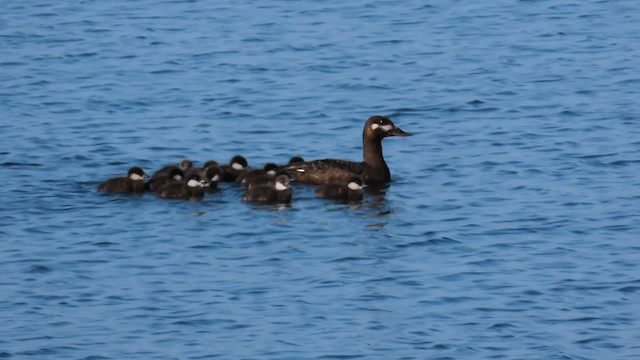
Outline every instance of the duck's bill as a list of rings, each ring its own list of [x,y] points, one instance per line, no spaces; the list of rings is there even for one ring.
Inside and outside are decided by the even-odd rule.
[[[401,129],[397,127],[394,128],[388,132],[388,136],[401,136],[403,137],[410,136],[413,134],[404,131]]]

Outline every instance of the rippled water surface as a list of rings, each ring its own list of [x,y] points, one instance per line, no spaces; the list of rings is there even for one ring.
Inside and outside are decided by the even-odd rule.
[[[401,1],[97,1],[7,0],[0,3],[0,198],[0,357],[74,359],[640,359],[640,134],[638,97],[640,93],[640,4],[636,1]],[[313,187],[295,186],[292,207],[255,206],[240,202],[241,189],[229,185],[200,201],[164,201],[153,196],[110,196],[97,193],[96,184],[137,164],[150,171],[181,159],[227,161],[233,154],[244,154],[254,166],[291,157],[361,159],[361,130],[365,118],[383,113],[414,137],[386,139],[383,147],[394,181],[355,207],[314,198]]]

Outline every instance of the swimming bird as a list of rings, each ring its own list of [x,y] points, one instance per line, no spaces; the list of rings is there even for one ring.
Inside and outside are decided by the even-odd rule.
[[[260,180],[267,179],[267,180],[275,178],[278,169],[278,165],[274,163],[266,163],[262,169],[255,169],[249,170],[239,174],[235,181],[235,182],[244,185],[246,188],[248,182],[260,182]]]
[[[243,156],[235,155],[231,159],[228,165],[221,166],[221,168],[223,173],[221,181],[230,182],[234,182],[239,174],[247,170],[248,164],[247,160]]]
[[[272,184],[257,186],[246,190],[242,196],[242,200],[247,201],[277,203],[291,203],[292,194],[290,186],[290,180],[289,176],[285,174],[282,174],[277,176]]]
[[[359,201],[363,199],[363,183],[360,177],[356,176],[352,176],[347,182],[337,183],[332,183],[320,185],[315,189],[316,196],[319,198],[330,198],[350,202]]]
[[[196,172],[192,172],[186,177],[185,181],[171,181],[158,188],[155,192],[158,197],[176,199],[201,199],[204,195],[204,182],[200,176],[200,174]]]
[[[172,169],[179,168],[185,175],[193,166],[193,162],[188,159],[183,159],[180,163],[176,164],[172,164],[166,165],[161,168],[152,174],[151,178],[166,177]]]
[[[212,165],[203,169],[202,171],[205,184],[204,189],[210,192],[214,192],[218,190],[218,182],[220,181],[222,174],[220,167],[216,165]]]
[[[154,192],[167,183],[175,181],[179,181],[183,180],[185,175],[183,171],[177,166],[174,166],[167,169],[167,172],[162,175],[158,175],[157,171],[147,183],[146,190]]]
[[[101,192],[128,193],[141,193],[145,191],[145,184],[144,179],[146,175],[144,171],[141,167],[135,166],[129,169],[126,177],[117,177],[111,178],[101,183],[97,186],[97,190]]]
[[[397,127],[390,119],[384,116],[376,115],[369,118],[364,124],[362,137],[363,145],[363,162],[358,162],[336,159],[326,159],[309,161],[299,164],[293,164],[287,167],[287,171],[296,182],[314,184],[323,184],[348,181],[354,174],[361,177],[365,184],[377,184],[387,182],[391,180],[390,172],[382,154],[382,141],[385,137],[394,136],[406,137],[412,135]]]

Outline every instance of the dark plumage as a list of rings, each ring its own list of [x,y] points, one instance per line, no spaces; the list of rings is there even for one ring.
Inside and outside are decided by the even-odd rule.
[[[219,166],[215,165],[211,165],[203,169],[205,186],[204,185],[205,190],[210,191],[218,191],[218,183],[221,179],[222,175],[222,172]]]
[[[406,136],[410,135],[399,128],[387,117],[377,115],[371,117],[365,122],[363,130],[363,162],[358,162],[334,159],[326,159],[310,161],[299,164],[294,164],[286,168],[291,177],[300,183],[323,184],[347,181],[351,176],[356,175],[361,177],[365,184],[375,184],[391,181],[390,172],[382,153],[382,139],[389,136]]]
[[[291,165],[299,163],[303,163],[304,161],[303,157],[299,156],[295,156],[291,157],[288,163],[288,165]]]
[[[155,191],[156,195],[163,198],[180,199],[201,199],[204,195],[204,191],[203,187],[204,183],[200,176],[197,172],[193,172],[188,175],[185,181],[172,181],[165,184]]]
[[[223,172],[221,181],[230,182],[234,182],[239,174],[247,170],[248,164],[247,160],[243,156],[237,155],[230,160],[228,165],[221,166],[222,172]]]
[[[247,201],[277,203],[290,203],[292,196],[291,190],[289,185],[290,179],[285,173],[277,176],[272,184],[253,187],[245,191],[242,196],[242,200]]]
[[[184,173],[178,166],[174,166],[169,168],[165,175],[157,175],[157,173],[148,181],[147,186],[147,190],[154,192],[164,185],[170,182],[176,181],[180,181],[184,179]]]
[[[171,164],[163,166],[163,167],[152,174],[151,178],[163,177],[167,177],[168,175],[173,169],[178,168],[185,174],[193,167],[193,162],[188,159],[183,159],[180,163],[176,164]]]
[[[264,179],[268,180],[270,179],[274,179],[278,170],[278,165],[274,163],[266,163],[262,169],[255,169],[249,170],[239,174],[235,182],[241,184],[242,184],[246,187],[248,186],[247,183],[258,182]]]
[[[145,191],[145,185],[144,181],[145,173],[142,168],[136,166],[130,168],[126,177],[117,177],[109,179],[101,183],[97,186],[97,190],[101,192],[126,193],[141,193]]]
[[[360,201],[363,197],[363,190],[362,192],[363,184],[361,178],[353,175],[347,182],[324,184],[317,187],[315,191],[317,197],[322,198],[329,198],[349,202]]]
[[[211,166],[220,166],[218,162],[214,160],[208,160],[202,165],[202,169],[205,169]]]

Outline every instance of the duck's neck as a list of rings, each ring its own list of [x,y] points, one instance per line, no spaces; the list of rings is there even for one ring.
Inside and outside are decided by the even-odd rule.
[[[364,137],[363,140],[363,161],[368,165],[373,168],[380,168],[389,170],[383,157],[382,146],[382,138],[368,138]]]

